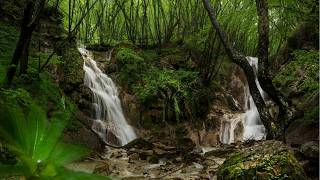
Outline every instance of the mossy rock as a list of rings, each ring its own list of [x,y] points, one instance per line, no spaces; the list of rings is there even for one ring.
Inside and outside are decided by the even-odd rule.
[[[277,141],[264,141],[266,142],[261,142],[251,147],[245,148],[229,157],[219,169],[217,173],[218,180],[245,179],[259,179],[263,180],[276,179],[284,179],[301,180],[306,179],[306,176],[304,170],[294,156],[292,151],[285,145],[281,142]]]
[[[116,55],[116,59],[118,63],[121,67],[126,64],[136,64],[143,63],[143,58],[138,55],[133,49],[126,48],[122,48],[120,49],[119,49]]]
[[[66,90],[71,89],[74,87],[78,87],[79,85],[83,83],[84,72],[83,67],[83,60],[81,56],[81,55],[77,49],[75,42],[70,42],[65,45],[65,48],[62,53],[62,59],[63,61],[62,68],[64,76],[63,76],[66,87],[65,88]],[[73,86],[72,88],[67,86]]]
[[[319,76],[318,71],[319,73],[318,58],[318,51],[312,50],[308,51],[304,50],[297,50],[290,54],[293,56],[293,60],[283,66],[280,71],[273,80],[275,86],[289,98],[296,96],[301,96],[301,99],[309,101],[318,94],[319,84]]]
[[[133,49],[125,48],[120,48],[117,52],[115,58],[116,56],[116,62],[118,69],[120,73],[119,75],[119,79],[121,84],[124,88],[132,89],[132,85],[136,84],[140,79],[141,81],[141,74],[147,69],[144,62],[144,59],[137,54]]]

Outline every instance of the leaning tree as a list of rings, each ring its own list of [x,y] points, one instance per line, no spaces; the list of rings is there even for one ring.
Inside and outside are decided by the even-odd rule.
[[[294,109],[288,102],[280,92],[276,90],[272,83],[272,79],[269,73],[269,63],[268,59],[269,53],[268,49],[269,47],[269,26],[268,5],[267,0],[256,0],[256,5],[258,16],[258,38],[259,36],[258,45],[258,56],[259,62],[258,79],[260,83],[262,88],[269,96],[279,107],[279,115],[277,119],[273,118],[270,114],[266,105],[261,95],[255,82],[256,76],[245,55],[232,47],[229,41],[227,34],[224,32],[219,23],[214,12],[215,12],[210,3],[209,0],[202,0],[211,22],[213,26],[217,32],[221,42],[227,54],[231,61],[239,66],[245,73],[249,88],[254,101],[257,107],[261,120],[265,127],[267,131],[267,139],[271,139],[275,138],[284,140],[284,131],[288,126],[290,122],[294,119]]]

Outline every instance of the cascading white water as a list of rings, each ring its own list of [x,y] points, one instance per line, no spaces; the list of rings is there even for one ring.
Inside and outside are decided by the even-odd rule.
[[[264,139],[266,135],[265,128],[260,119],[260,117],[256,106],[250,93],[249,87],[247,85],[245,88],[245,110],[246,110],[243,121],[244,131],[244,135],[243,139],[245,140],[252,139],[256,140],[260,140]],[[258,58],[252,57],[247,57],[248,60],[253,69],[254,69],[255,73],[258,71]],[[258,80],[256,76],[255,81],[261,95],[262,95],[263,99],[266,99],[266,94],[262,89]]]
[[[233,116],[226,118],[224,117],[221,124],[220,133],[220,141],[225,144],[229,144],[239,140],[241,141],[250,139],[259,140],[263,140],[266,136],[265,128],[260,119],[260,117],[256,106],[250,93],[248,85],[244,86],[244,100],[245,104],[244,107],[245,113],[235,114]],[[254,70],[255,74],[258,70],[258,58],[252,57],[247,57],[248,61]],[[255,81],[262,97],[266,100],[266,94],[262,89],[257,78],[256,77]]]
[[[110,133],[117,138],[121,145],[124,145],[133,140],[137,137],[133,129],[127,122],[123,113],[120,100],[118,96],[118,91],[116,86],[111,78],[110,78],[100,70],[96,63],[93,59],[91,53],[83,47],[78,48],[84,60],[83,70],[85,71],[84,84],[91,89],[94,98],[93,107],[95,114],[93,123],[92,128],[106,143],[111,143]]]
[[[232,116],[226,117],[226,115],[223,116],[222,124],[221,125],[219,137],[220,137],[220,142],[224,143],[225,144],[229,144],[238,141],[242,141],[243,135],[243,124],[242,120],[243,118],[243,114],[235,114]]]

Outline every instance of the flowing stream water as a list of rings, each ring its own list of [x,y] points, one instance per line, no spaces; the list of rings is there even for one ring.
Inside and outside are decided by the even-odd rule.
[[[245,88],[245,107],[244,107],[246,111],[245,113],[243,122],[244,126],[244,140],[252,139],[256,140],[260,140],[265,138],[266,137],[266,133],[265,128],[260,119],[259,113],[256,106],[250,93],[249,87],[247,85]],[[248,60],[253,69],[254,69],[255,73],[258,71],[258,58],[252,57],[248,57]],[[256,76],[255,81],[260,93],[265,101],[266,98],[266,94],[262,89],[258,80]]]
[[[117,88],[115,84],[110,77],[102,72],[97,65],[96,61],[92,57],[91,53],[83,47],[78,48],[84,60],[83,68],[85,72],[84,83],[86,86],[90,88],[93,94],[93,101],[94,119],[93,123],[92,128],[106,143],[115,143],[115,140],[119,145],[124,145],[133,140],[137,137],[132,127],[127,122],[125,117],[121,106],[121,102],[118,96],[118,92]],[[116,140],[113,138],[116,137]]]
[[[237,140],[241,140],[240,141],[252,139],[257,140],[261,140],[266,137],[266,133],[265,128],[260,119],[260,117],[256,106],[250,93],[248,85],[244,86],[244,103],[245,101],[244,107],[245,113],[234,114],[233,116],[225,118],[222,122],[220,130],[220,142],[227,144],[233,143]],[[254,57],[247,57],[248,61],[254,70],[255,74],[258,70],[258,59]],[[262,97],[266,100],[266,93],[262,89],[257,78],[256,77],[255,81]]]

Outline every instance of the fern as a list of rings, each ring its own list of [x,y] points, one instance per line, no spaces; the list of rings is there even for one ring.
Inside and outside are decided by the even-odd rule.
[[[98,176],[82,173],[76,173],[65,169],[64,166],[69,163],[79,159],[89,152],[84,148],[68,144],[64,144],[60,139],[63,130],[67,122],[56,119],[47,120],[45,113],[42,109],[32,103],[26,111],[25,114],[18,105],[11,104],[10,108],[7,104],[0,103],[0,123],[0,137],[4,139],[9,150],[15,154],[18,160],[18,162],[14,165],[0,165],[0,177],[24,176],[28,179],[32,178],[47,179],[89,179],[107,179]]]

